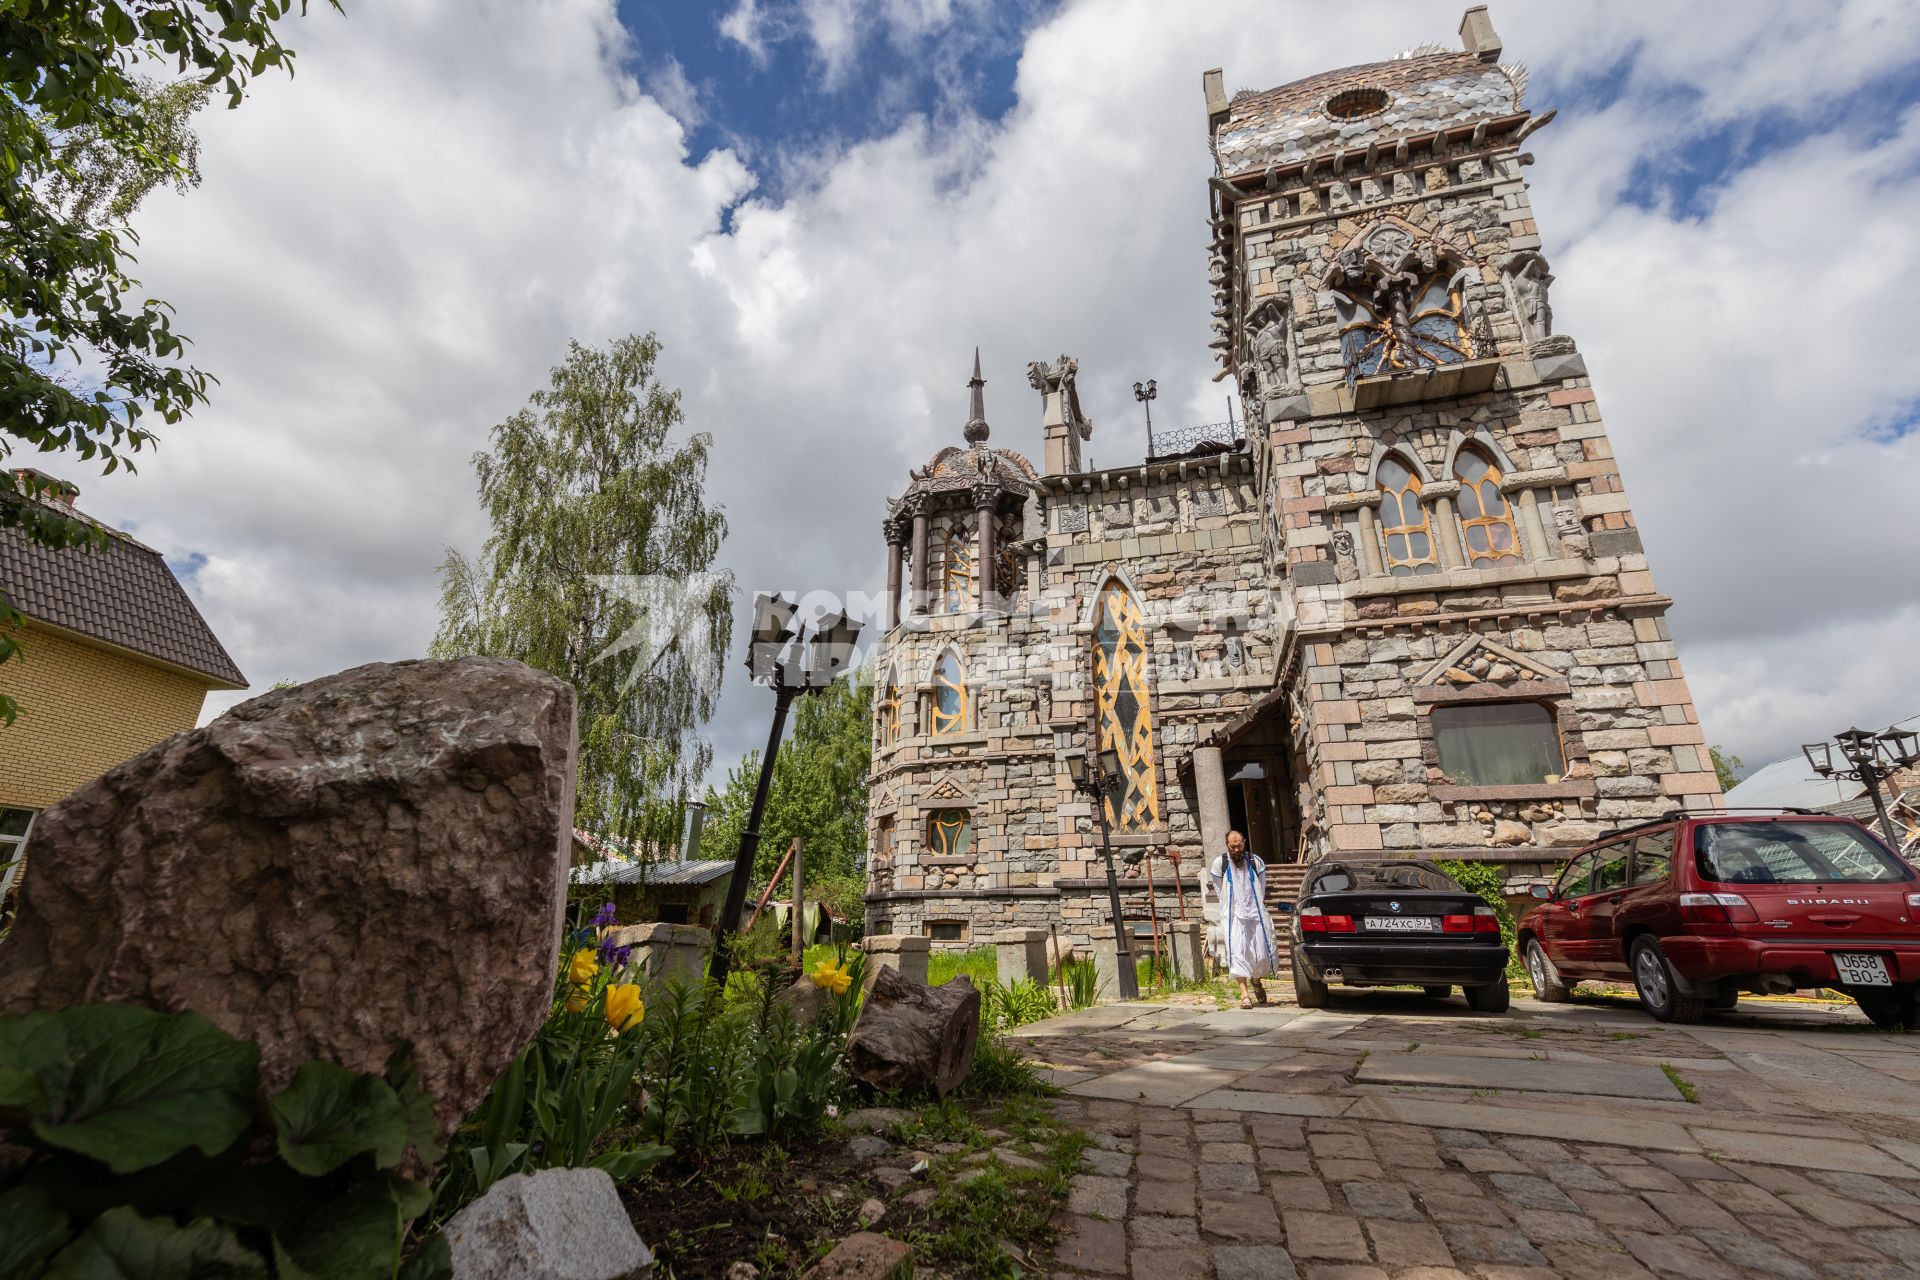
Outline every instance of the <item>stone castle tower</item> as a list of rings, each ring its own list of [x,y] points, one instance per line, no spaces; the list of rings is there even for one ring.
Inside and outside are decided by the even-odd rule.
[[[1066,759],[1105,746],[1119,751],[1125,786],[1106,811],[1131,921],[1199,892],[1201,865],[1236,827],[1272,865],[1333,856],[1471,858],[1538,875],[1611,825],[1718,802],[1719,788],[1607,436],[1582,355],[1552,324],[1549,269],[1521,175],[1527,138],[1552,118],[1524,106],[1525,68],[1507,63],[1484,6],[1463,17],[1460,52],[1433,47],[1228,99],[1219,70],[1202,80],[1216,173],[1207,186],[1218,376],[1238,387],[1243,421],[1158,434],[1150,458],[1085,470],[1074,358],[1032,364],[1029,381],[1041,397],[1043,470],[989,440],[977,354],[964,440],[917,471],[886,517],[891,605],[876,694],[868,928],[969,946],[1001,928],[1052,925],[1079,941],[1108,917],[1098,815],[1069,781]]]

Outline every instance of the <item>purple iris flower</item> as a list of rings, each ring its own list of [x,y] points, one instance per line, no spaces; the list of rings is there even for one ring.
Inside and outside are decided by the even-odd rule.
[[[615,916],[615,904],[610,901],[603,904],[590,922],[590,927],[612,926],[616,923]]]

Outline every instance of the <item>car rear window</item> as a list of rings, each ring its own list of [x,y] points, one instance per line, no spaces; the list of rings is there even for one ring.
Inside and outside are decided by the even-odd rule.
[[[1890,852],[1849,824],[1831,823],[1706,823],[1695,828],[1694,845],[1698,875],[1710,882],[1738,884],[1862,883],[1907,881],[1913,877],[1909,869]]]
[[[1386,889],[1460,891],[1460,885],[1431,865],[1403,862],[1382,863],[1331,863],[1310,873],[1302,891],[1303,896],[1319,893],[1336,893],[1354,890]]]

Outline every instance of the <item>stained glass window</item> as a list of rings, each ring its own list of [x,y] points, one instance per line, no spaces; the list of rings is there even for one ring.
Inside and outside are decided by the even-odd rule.
[[[899,734],[900,696],[896,675],[891,668],[887,672],[883,694],[878,704],[877,712],[879,745],[883,750],[896,744]]]
[[[1141,611],[1131,594],[1115,580],[1103,587],[1097,606],[1093,657],[1099,748],[1119,751],[1126,786],[1106,801],[1109,824],[1115,832],[1138,832],[1160,827],[1161,818],[1156,776],[1152,720],[1146,677],[1148,650]]]
[[[1461,485],[1457,500],[1468,564],[1519,564],[1518,539],[1510,504],[1500,489],[1501,473],[1492,461],[1475,449],[1462,449],[1457,455],[1454,472]]]
[[[1380,510],[1380,531],[1388,572],[1395,577],[1437,573],[1438,563],[1428,513],[1422,500],[1420,477],[1397,456],[1389,455],[1380,463],[1377,480],[1382,496]]]
[[[943,613],[967,612],[975,608],[977,571],[977,555],[972,533],[957,522],[947,527],[944,541],[942,591]]]
[[[940,659],[935,670],[935,685],[932,700],[931,731],[936,737],[964,732],[970,719],[970,696],[960,664],[955,654],[949,650]]]
[[[1450,285],[1447,268],[1416,278],[1408,274],[1392,278],[1377,291],[1340,293],[1342,354],[1351,376],[1370,376],[1467,360],[1471,351],[1464,318],[1464,299],[1459,289]]]
[[[969,811],[955,808],[935,811],[928,819],[926,847],[929,857],[965,857],[970,847],[971,828]]]

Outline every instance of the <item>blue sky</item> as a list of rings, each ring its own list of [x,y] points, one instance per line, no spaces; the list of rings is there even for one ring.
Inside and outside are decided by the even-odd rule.
[[[761,197],[782,197],[794,175],[782,158],[837,149],[891,133],[912,115],[940,121],[962,111],[993,122],[1015,107],[1015,75],[1026,34],[1056,7],[1052,0],[993,4],[929,32],[851,12],[844,43],[824,50],[804,10],[836,7],[778,0],[712,6],[680,0],[618,0],[618,17],[631,39],[630,70],[643,86],[660,93],[688,129],[688,146],[696,156],[720,147],[734,149],[755,164]]]

